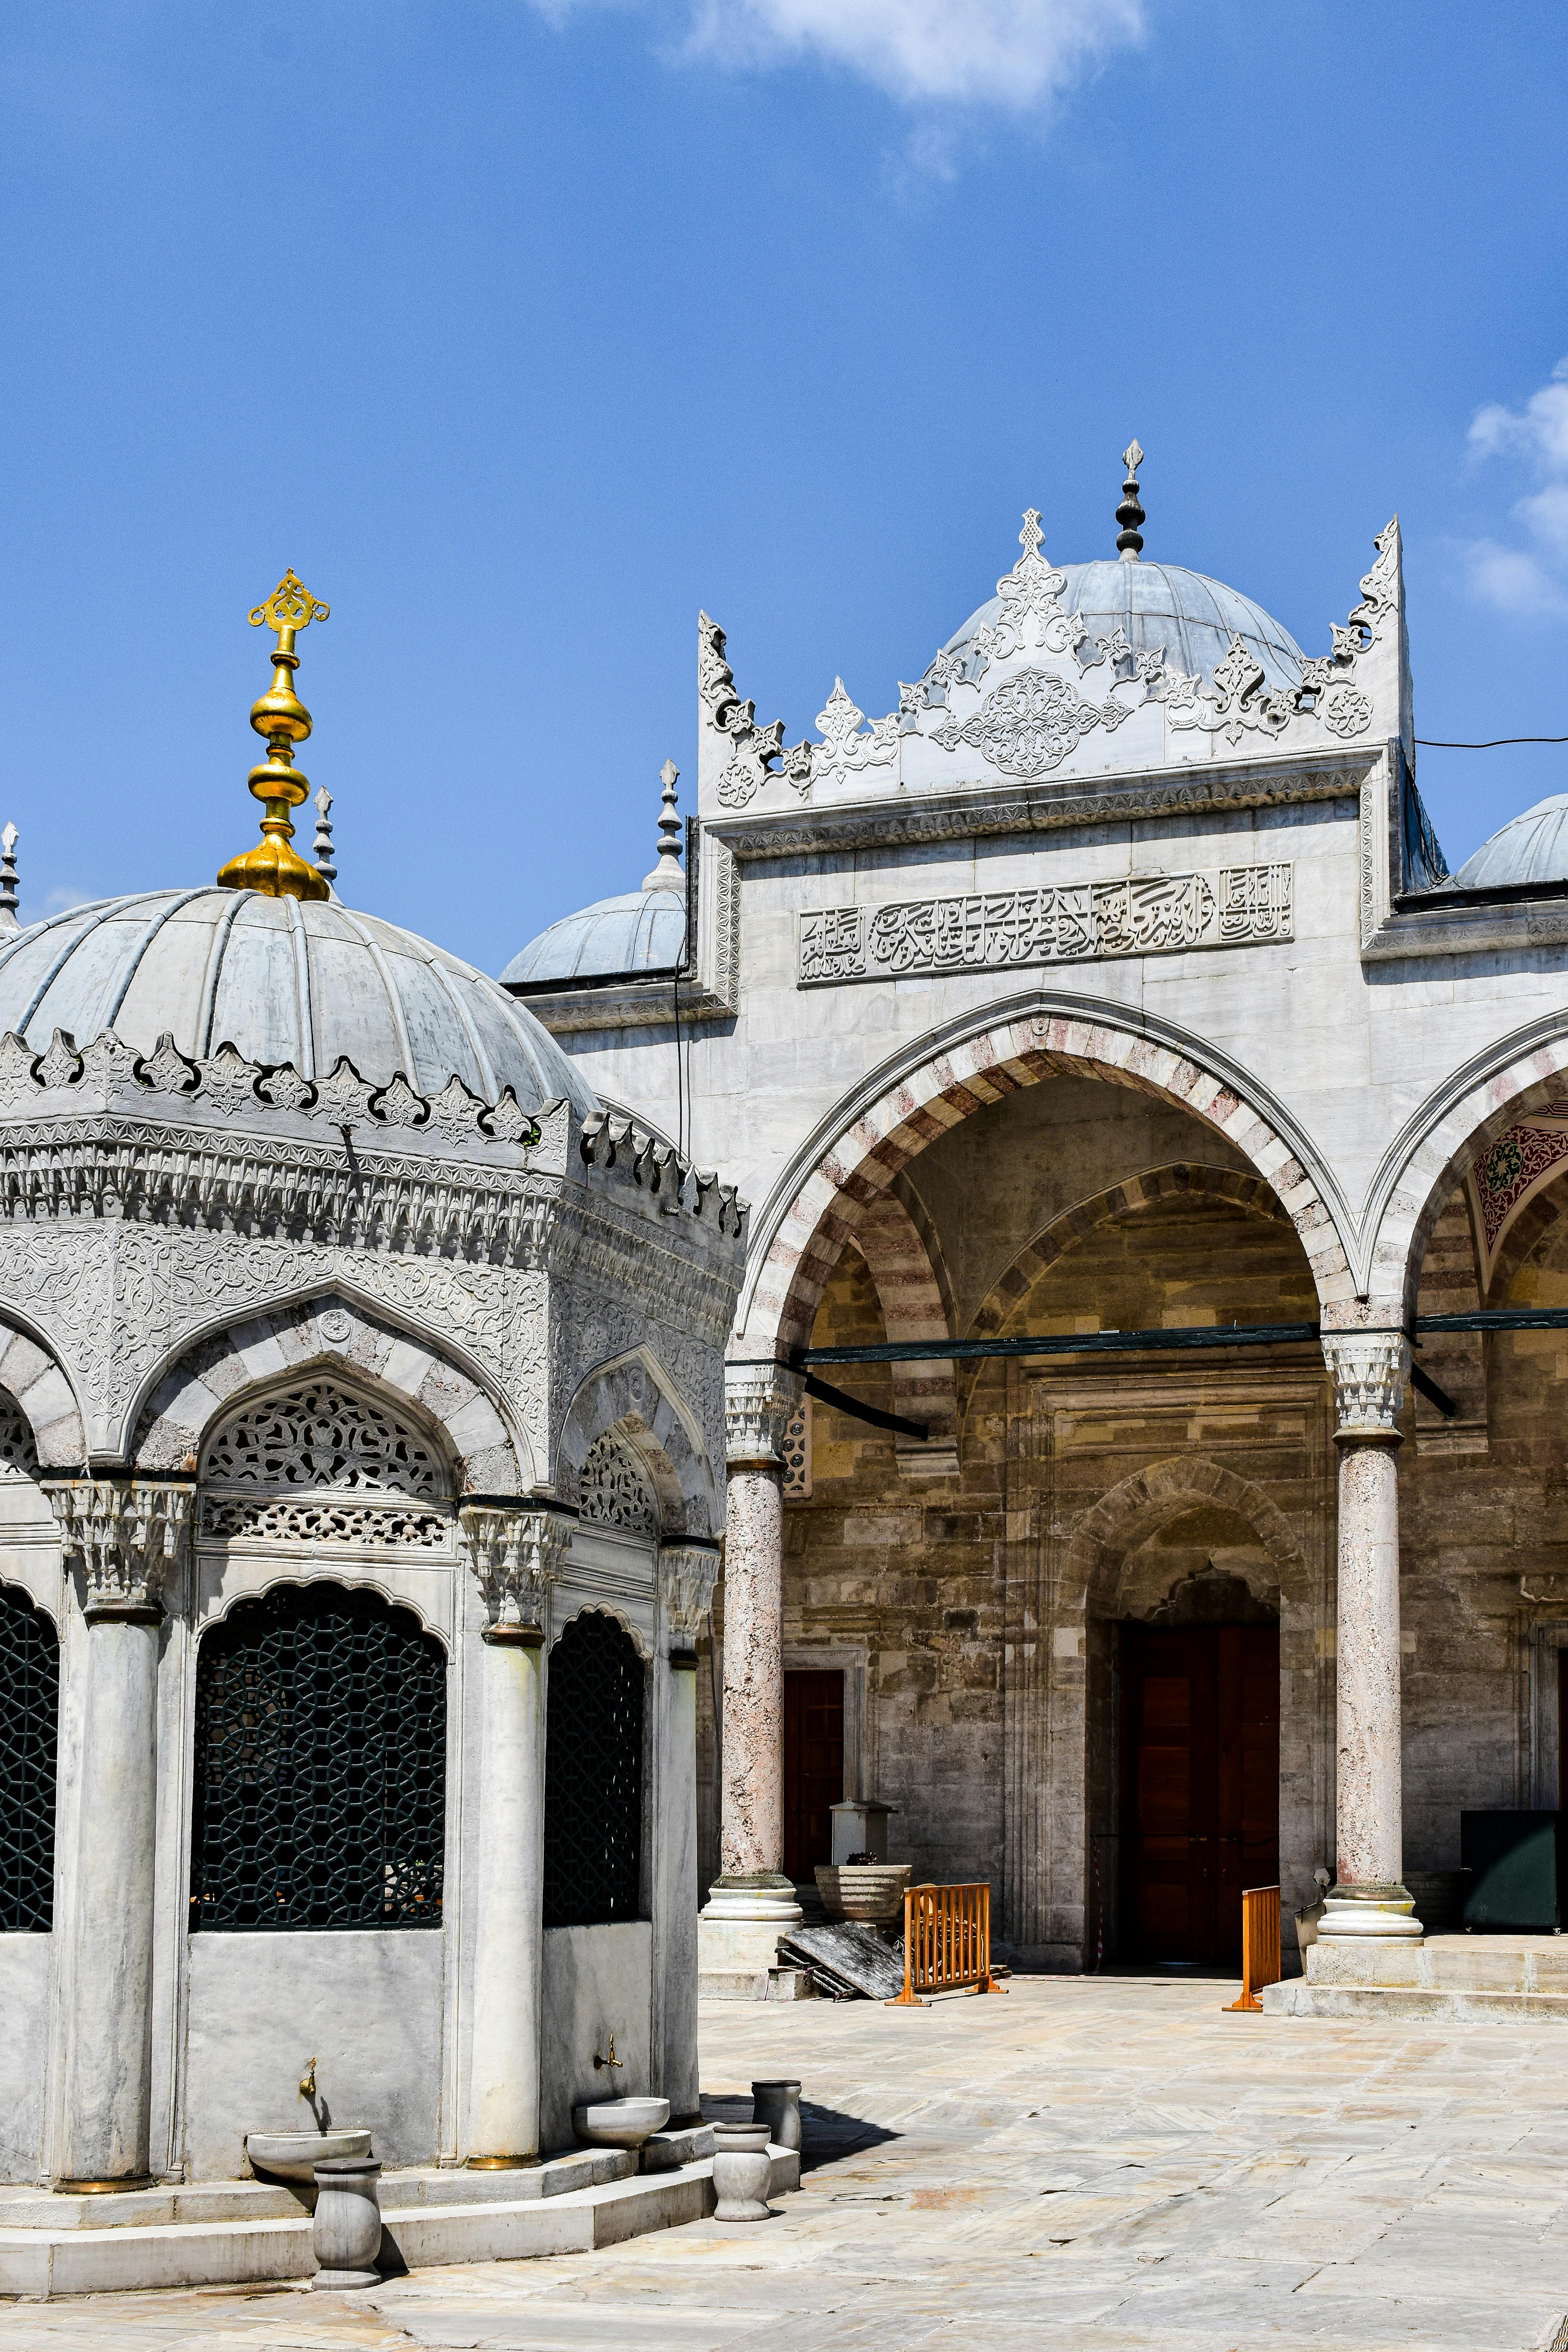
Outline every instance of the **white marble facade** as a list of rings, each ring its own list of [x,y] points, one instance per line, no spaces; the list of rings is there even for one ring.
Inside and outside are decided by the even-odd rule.
[[[694,1644],[714,1580],[722,1521],[722,1352],[742,1264],[743,1213],[731,1192],[674,1155],[629,1152],[542,1031],[483,976],[440,959],[414,940],[339,910],[215,891],[115,902],[0,943],[0,1385],[7,1438],[0,1471],[0,1585],[54,1629],[60,1653],[52,1896],[30,1928],[1,1934],[0,2178],[59,2183],[227,2178],[244,2171],[243,2133],[310,2126],[299,2086],[310,2059],[332,2120],[369,2127],[386,2163],[513,2162],[572,2142],[571,2105],[604,2088],[592,2060],[616,2036],[619,2090],[661,2092],[679,2116],[696,2110]],[[443,1713],[444,1820],[433,1833],[438,1924],[218,1930],[191,1918],[201,1644],[263,1595],[374,1593],[428,1658]],[[642,1700],[640,1882],[624,1920],[542,1925],[549,1679],[560,1643],[589,1617],[615,1625]],[[248,921],[254,934],[231,1005],[215,1012],[214,971]]]
[[[1380,531],[1347,614],[1307,654],[1246,598],[1175,567],[1137,562],[1052,566],[1031,510],[1017,562],[884,719],[867,720],[840,679],[800,742],[746,698],[766,663],[702,615],[698,638],[699,783],[688,888],[693,968],[682,983],[688,1133],[699,1156],[719,1157],[755,1205],[730,1352],[731,1492],[736,1500],[726,1572],[721,1870],[738,1879],[778,1873],[778,1714],[787,1593],[781,1599],[783,1433],[800,1397],[791,1354],[806,1344],[834,1270],[851,1244],[873,1267],[890,1337],[958,1336],[938,1244],[959,1247],[962,1210],[934,1237],[921,1222],[922,1157],[978,1115],[1037,1083],[1093,1080],[1188,1122],[1188,1156],[1256,1177],[1297,1233],[1314,1288],[1342,1470],[1321,1507],[1331,1571],[1302,1636],[1337,1681],[1285,1703],[1295,1900],[1310,1900],[1310,1867],[1338,1851],[1341,1880],[1363,1891],[1356,1924],[1398,1925],[1375,1891],[1401,1876],[1400,1558],[1393,1453],[1408,1413],[1406,1343],[1430,1231],[1490,1139],[1558,1097],[1568,1082],[1567,908],[1561,877],[1496,892],[1452,883],[1415,788],[1415,722],[1398,521]],[[1063,1612],[998,1656],[1009,1722],[1000,1893],[1010,1933],[1068,1967],[1086,1951],[1082,1664],[1094,1608],[1080,1580],[1076,1603],[1041,1587],[1040,1607]],[[637,973],[584,993],[548,986],[535,959],[526,997],[600,1095],[670,1128],[676,1116],[668,990]],[[928,1445],[899,1444],[912,1504],[939,1493],[973,1434],[955,1428],[952,1365],[921,1366]],[[1070,1889],[1046,1927],[1049,1872]],[[1077,1751],[1047,1728],[1067,1704]],[[1073,1844],[1071,1867],[1047,1855],[1053,1836]]]

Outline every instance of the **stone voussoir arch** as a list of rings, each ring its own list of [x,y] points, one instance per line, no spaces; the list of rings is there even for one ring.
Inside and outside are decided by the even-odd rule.
[[[60,1361],[32,1333],[8,1318],[0,1321],[0,1386],[13,1400],[30,1429],[39,1467],[45,1471],[81,1471],[87,1461],[86,1426],[76,1391]]]
[[[1254,1528],[1283,1586],[1306,1575],[1305,1558],[1282,1513],[1260,1487],[1204,1454],[1181,1454],[1130,1475],[1087,1509],[1073,1528],[1063,1555],[1060,1597],[1063,1613],[1092,1614],[1091,1602],[1111,1597],[1107,1589],[1125,1557],[1152,1532],[1184,1510],[1207,1502],[1233,1511]]]
[[[496,1400],[433,1346],[413,1339],[346,1298],[330,1294],[267,1314],[250,1316],[189,1348],[166,1370],[146,1402],[132,1450],[133,1467],[143,1474],[195,1471],[207,1434],[247,1395],[323,1372],[343,1384],[409,1407],[436,1432],[453,1462],[455,1493],[522,1496],[534,1483],[525,1439],[503,1419]]]
[[[1186,1110],[1228,1139],[1274,1192],[1301,1240],[1323,1305],[1354,1298],[1355,1282],[1330,1206],[1289,1140],[1253,1097],[1262,1091],[1220,1076],[1177,1045],[1118,1022],[1106,1011],[1025,1013],[989,1022],[922,1058],[875,1099],[847,1117],[773,1222],[732,1353],[752,1359],[805,1347],[825,1282],[843,1246],[899,1171],[952,1127],[1011,1093],[1056,1075],[1089,1076],[1133,1089]]]
[[[637,1457],[653,1486],[664,1536],[709,1536],[722,1517],[713,1473],[694,1417],[650,1349],[639,1347],[586,1374],[567,1408],[556,1450],[554,1488],[560,1499],[574,1507],[579,1499],[581,1473],[592,1447],[600,1437],[612,1432]]]
[[[1385,1169],[1371,1255],[1371,1299],[1386,1303],[1392,1320],[1400,1321],[1415,1312],[1423,1261],[1432,1231],[1471,1160],[1513,1123],[1568,1091],[1568,1014],[1556,1022],[1563,1034],[1524,1043],[1511,1041],[1489,1066],[1470,1066],[1413,1116]]]
[[[584,1617],[597,1615],[606,1618],[627,1636],[645,1667],[653,1664],[655,1655],[653,1644],[629,1614],[607,1600],[598,1598],[577,1601],[559,1615],[552,1612],[549,1646],[552,1649],[571,1624]]]

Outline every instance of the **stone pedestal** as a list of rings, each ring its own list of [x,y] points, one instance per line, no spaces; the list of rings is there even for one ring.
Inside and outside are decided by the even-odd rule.
[[[183,1554],[192,1498],[189,1486],[107,1478],[72,1481],[50,1489],[66,1562],[78,1572],[85,1632],[79,1656],[81,1747],[72,1880],[66,1913],[68,1943],[62,1956],[58,2027],[59,2128],[54,2169],[58,2189],[121,2189],[145,2184],[150,2171],[152,2011],[154,1944],[157,1681],[163,1582]]]
[[[1338,1882],[1328,1893],[1318,1940],[1368,1937],[1419,1939],[1423,1932],[1402,1882],[1402,1742],[1397,1447],[1409,1347],[1398,1333],[1324,1333],[1322,1345],[1335,1380],[1339,1450],[1336,1817]]]
[[[479,1584],[487,1612],[479,1660],[482,1727],[470,2048],[465,2157],[469,2167],[509,2170],[538,2161],[540,2129],[544,1706],[542,1662],[549,1591],[570,1531],[565,1521],[542,1511],[464,1505],[459,1519],[464,1554]]]

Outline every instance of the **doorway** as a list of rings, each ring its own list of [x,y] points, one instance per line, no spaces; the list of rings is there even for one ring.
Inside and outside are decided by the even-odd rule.
[[[1243,1888],[1276,1884],[1279,1878],[1279,1648],[1278,1625],[1159,1626],[1128,1622],[1121,1627],[1121,1944],[1124,1957],[1152,1961],[1222,1962],[1240,1954]]]
[[[795,1884],[810,1881],[816,1864],[832,1859],[832,1807],[844,1798],[844,1675],[842,1670],[786,1671],[784,1675],[784,1871]]]

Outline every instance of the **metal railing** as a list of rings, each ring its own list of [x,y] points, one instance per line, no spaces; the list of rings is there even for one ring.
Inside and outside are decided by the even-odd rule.
[[[983,1993],[1006,1990],[993,1979],[990,1963],[990,1885],[983,1883],[943,1886],[925,1885],[904,1890],[904,1986],[901,1993],[885,2005],[924,2005],[926,1994],[972,1989]]]
[[[1232,2011],[1259,2011],[1263,2006],[1255,1995],[1259,1989],[1280,1981],[1281,1888],[1277,1885],[1244,1890],[1242,1897],[1243,1961],[1241,1997],[1226,2008]]]

